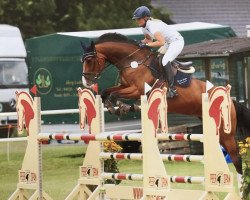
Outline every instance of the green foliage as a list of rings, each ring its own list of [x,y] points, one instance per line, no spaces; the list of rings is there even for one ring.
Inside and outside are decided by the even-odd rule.
[[[242,193],[242,199],[245,200],[249,200],[250,198],[250,137],[249,137],[244,140],[245,141],[240,141],[239,144],[240,154],[242,158],[243,174],[242,179],[242,185],[241,189]]]
[[[18,0],[14,1],[4,0],[0,0],[0,20],[2,24],[9,24],[20,28],[24,38],[28,38],[56,32],[83,31],[109,29],[123,28],[136,27],[136,24],[131,20],[133,12],[136,8],[142,5],[148,6],[152,11],[152,13],[155,18],[159,18],[166,22],[170,22],[168,11],[154,8],[151,5],[151,0],[135,0],[137,1],[130,0],[126,1],[122,0],[73,0],[69,1],[59,0]]]
[[[0,20],[2,24],[9,24],[14,26],[18,26],[21,30],[21,31],[26,37],[42,35],[54,31],[54,24],[51,20],[51,16],[53,16],[56,6],[54,0],[40,0],[36,1],[18,0],[14,1],[4,0],[0,0]]]
[[[117,160],[113,159],[109,159],[104,161],[104,171],[106,172],[119,173],[118,163]],[[109,152],[114,153],[121,152],[122,148],[117,144],[113,141],[107,141],[103,143],[104,152]],[[105,183],[110,184],[118,184],[122,181],[118,180],[106,180]]]
[[[245,169],[244,171],[243,180],[242,186],[243,194],[243,200],[249,200],[250,198],[250,166],[248,165]]]

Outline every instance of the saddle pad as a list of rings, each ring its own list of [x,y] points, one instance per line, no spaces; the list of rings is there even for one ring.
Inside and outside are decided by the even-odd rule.
[[[180,72],[182,71],[177,71],[177,73],[175,77],[174,84],[174,85],[182,87],[187,87],[189,86],[191,82],[192,74],[186,73]]]

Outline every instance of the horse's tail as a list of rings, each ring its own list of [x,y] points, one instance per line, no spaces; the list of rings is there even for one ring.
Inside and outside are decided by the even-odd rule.
[[[247,107],[242,104],[239,103],[235,101],[233,101],[236,110],[237,124],[237,130],[238,136],[240,140],[244,139],[248,137],[250,137],[250,111]]]

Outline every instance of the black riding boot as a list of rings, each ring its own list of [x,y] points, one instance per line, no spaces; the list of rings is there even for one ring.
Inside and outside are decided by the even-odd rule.
[[[169,89],[168,90],[168,98],[172,98],[176,96],[178,96],[177,90],[175,89],[174,84],[174,74],[171,68],[171,64],[169,61],[164,67],[166,79],[167,80]]]

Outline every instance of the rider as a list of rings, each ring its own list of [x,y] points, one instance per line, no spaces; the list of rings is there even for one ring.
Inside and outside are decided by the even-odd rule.
[[[134,11],[132,19],[136,21],[139,26],[142,27],[142,30],[145,37],[141,44],[140,43],[140,48],[151,47],[161,47],[160,52],[164,54],[162,61],[163,66],[165,71],[166,77],[169,87],[168,97],[172,98],[175,96],[179,96],[174,86],[174,74],[171,68],[171,63],[181,52],[184,46],[184,40],[180,33],[162,21],[157,19],[153,19],[150,12],[149,8],[145,6],[140,6]],[[162,52],[162,48],[164,48],[166,52]]]

